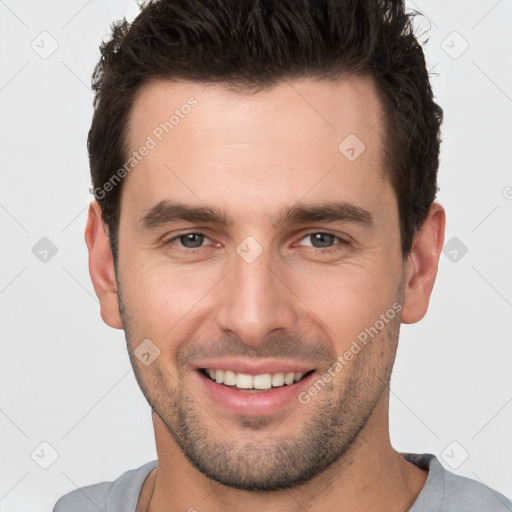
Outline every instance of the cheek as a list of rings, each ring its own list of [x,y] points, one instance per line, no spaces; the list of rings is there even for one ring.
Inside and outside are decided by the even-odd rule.
[[[195,266],[193,271],[164,263],[156,263],[150,264],[142,258],[136,262],[134,257],[131,261],[125,261],[122,284],[123,298],[132,321],[149,336],[153,335],[156,339],[167,338],[176,327],[187,323],[187,319],[194,316],[194,312],[201,309],[201,303],[208,301],[208,295],[222,275],[218,269]]]
[[[125,257],[120,261],[123,295],[131,321],[142,336],[165,342],[167,346],[174,340],[189,336],[199,329],[200,324],[215,317],[215,312],[230,295],[226,287],[234,284],[229,272],[230,266],[218,261],[208,261],[187,265],[170,264],[164,257],[156,259],[143,250],[124,252]],[[399,276],[396,260],[381,251],[371,250],[366,255],[347,259],[346,262],[331,265],[308,262],[292,265],[284,265],[280,274],[285,284],[293,293],[284,293],[281,300],[288,301],[287,306],[310,317],[310,322],[323,324],[326,336],[343,344],[348,342],[373,323],[395,303]],[[267,293],[273,293],[271,287]]]
[[[397,300],[397,293],[399,281],[399,275],[391,268],[384,272],[382,266],[378,265],[357,266],[353,265],[345,267],[331,267],[307,272],[308,277],[304,280],[304,275],[297,275],[295,280],[297,295],[306,306],[327,328],[326,334],[335,340],[337,351],[341,351],[364,330],[374,325],[377,320],[391,308]]]

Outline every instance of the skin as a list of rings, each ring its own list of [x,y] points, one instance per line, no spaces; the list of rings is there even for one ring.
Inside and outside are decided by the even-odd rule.
[[[121,195],[118,276],[115,271],[99,204],[91,202],[86,232],[91,277],[101,305],[101,318],[113,328],[124,328],[136,378],[152,408],[159,467],[145,479],[137,511],[191,510],[226,511],[365,510],[408,511],[426,481],[428,473],[407,462],[392,448],[389,437],[389,381],[397,347],[400,323],[416,323],[426,314],[444,238],[445,211],[434,202],[406,260],[402,259],[397,201],[383,162],[381,108],[371,79],[358,76],[336,81],[296,80],[252,94],[230,91],[225,86],[154,80],[142,88],[134,104],[129,125],[129,148],[138,149],[157,126],[192,95],[199,104],[126,176]],[[219,355],[306,363],[315,369],[319,378],[350,347],[353,340],[397,302],[403,309],[306,406],[294,399],[275,414],[235,414],[220,406],[199,383],[193,365],[199,356]],[[275,224],[281,211],[299,203],[321,204],[344,200],[372,213],[372,226],[346,221]],[[230,225],[179,221],[152,228],[141,227],[140,219],[154,204],[171,199],[193,206],[213,206],[221,209],[235,221]],[[355,161],[349,161],[337,148],[353,132],[367,147]],[[143,339],[150,339],[161,353],[148,367],[132,355]],[[263,252],[249,264],[235,250],[248,235],[256,239]],[[207,234],[200,248],[187,249],[175,236],[197,232]],[[331,246],[314,248],[311,233],[332,233]],[[251,483],[266,490],[248,490]],[[281,480],[280,490],[268,487]]]

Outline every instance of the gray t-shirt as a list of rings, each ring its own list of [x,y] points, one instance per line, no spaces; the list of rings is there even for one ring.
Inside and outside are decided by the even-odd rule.
[[[512,512],[512,502],[504,496],[481,483],[467,478],[456,475],[444,468],[433,454],[415,454],[401,453],[407,460],[421,468],[429,470],[428,478],[422,490],[409,512]],[[128,471],[112,482],[105,482],[76,489],[60,498],[55,505],[53,512],[135,512],[140,492],[144,481],[157,464],[156,460],[144,465],[137,469]]]

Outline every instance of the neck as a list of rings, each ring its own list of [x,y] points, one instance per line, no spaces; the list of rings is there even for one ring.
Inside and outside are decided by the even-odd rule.
[[[410,509],[425,483],[428,473],[408,462],[392,448],[389,438],[388,421],[388,393],[378,403],[368,421],[349,450],[325,471],[306,483],[295,488],[271,492],[244,491],[227,487],[208,478],[191,465],[177,446],[167,428],[154,412],[153,417],[158,458],[158,466],[146,480],[141,493],[137,512],[163,512],[172,509],[181,510],[219,512],[232,512],[242,509],[247,512],[283,510],[293,511],[334,510],[341,512],[377,509],[383,511],[402,512]]]

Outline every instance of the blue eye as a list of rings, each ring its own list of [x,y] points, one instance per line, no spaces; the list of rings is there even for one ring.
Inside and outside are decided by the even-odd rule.
[[[204,240],[205,236],[201,234],[197,233],[189,233],[178,237],[183,246],[189,248],[196,248],[201,246]]]
[[[204,242],[208,237],[201,233],[193,232],[182,234],[163,242],[168,246],[176,241],[179,241],[179,245],[187,249],[193,249],[202,247]]]
[[[314,250],[318,250],[321,253],[329,253],[341,249],[340,245],[349,245],[349,242],[331,233],[316,231],[304,235],[296,245],[310,247]],[[189,232],[180,234],[168,240],[164,241],[164,246],[171,246],[176,244],[176,250],[191,251],[202,249],[207,249],[208,243],[213,241],[208,236],[200,232]]]
[[[311,247],[315,249],[325,249],[329,250],[334,246],[336,241],[338,241],[342,244],[348,244],[348,242],[333,234],[325,232],[313,232],[305,235],[300,241],[309,240],[309,243],[301,244]]]
[[[311,233],[304,238],[309,238],[311,241],[311,245],[316,248],[324,248],[332,246],[335,241],[336,237],[333,235],[328,233],[324,233],[318,232],[320,233]]]

